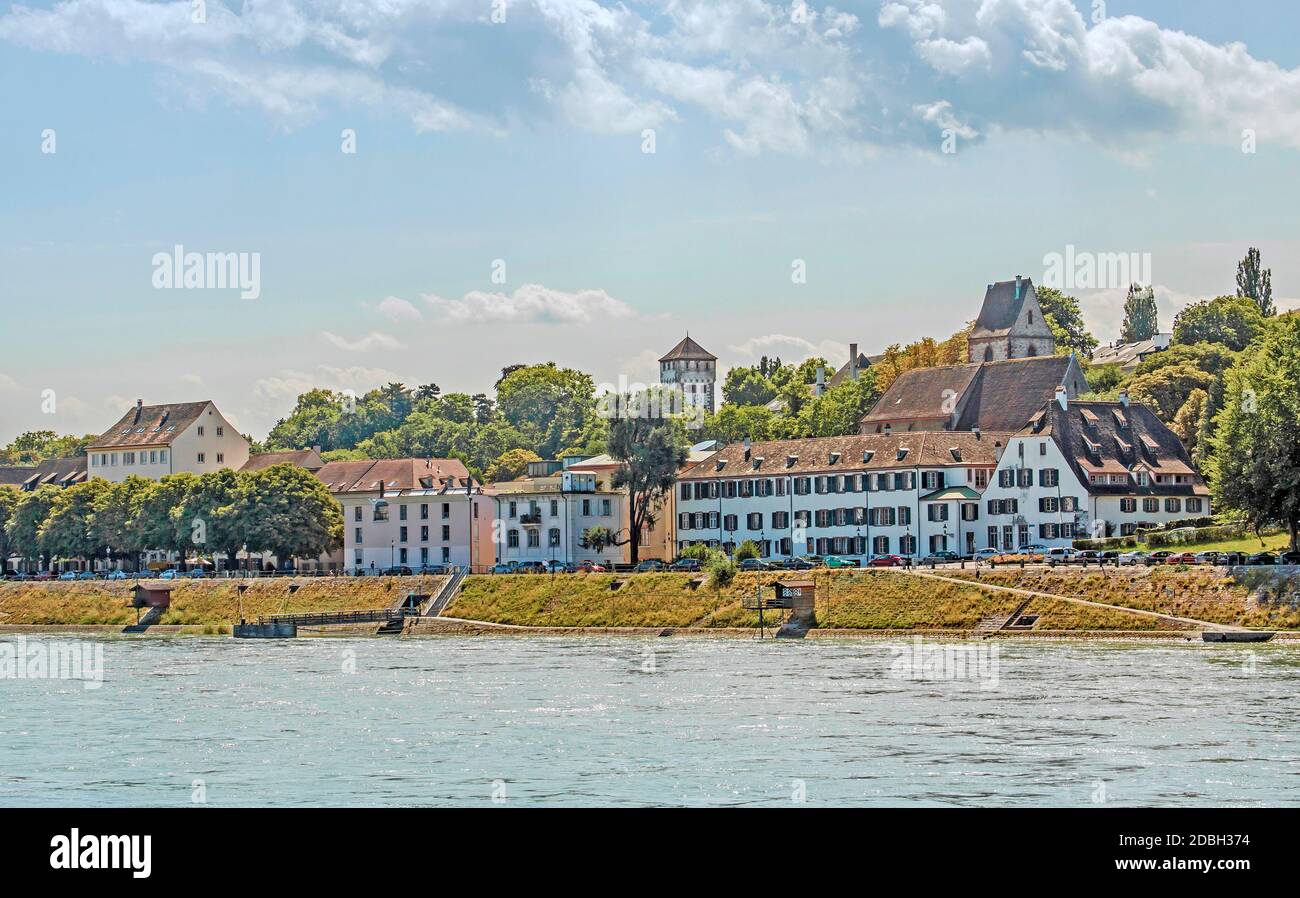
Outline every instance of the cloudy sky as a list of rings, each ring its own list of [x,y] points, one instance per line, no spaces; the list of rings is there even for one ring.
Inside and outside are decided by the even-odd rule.
[[[788,360],[949,334],[975,315],[986,283],[1023,274],[1041,282],[1048,253],[1148,253],[1165,327],[1183,302],[1232,290],[1235,259],[1259,245],[1283,306],[1300,298],[1300,3],[1203,0],[864,0],[833,5],[735,0],[184,0],[0,3],[0,441],[28,429],[99,433],[131,403],[210,399],[259,439],[310,385],[363,390],[391,379],[477,393],[508,363],[556,360],[612,384],[654,378],[657,358],[688,331],[730,367],[770,353]],[[256,253],[260,291],[250,300],[231,288],[159,289],[156,253]],[[1074,290],[1101,339],[1116,337],[1124,289]]]

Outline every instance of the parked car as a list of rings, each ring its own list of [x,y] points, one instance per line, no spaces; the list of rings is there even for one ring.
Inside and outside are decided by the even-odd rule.
[[[922,561],[923,564],[942,564],[958,562],[962,559],[955,552],[944,550],[938,550],[925,557]]]
[[[80,580],[98,580],[100,575],[93,571],[85,571],[78,574],[77,579]]]
[[[515,573],[515,569],[516,565],[513,563],[496,563],[489,570],[489,574],[510,574]]]
[[[596,562],[589,560],[585,560],[577,565],[578,572],[591,573],[602,573],[606,571],[605,566]]]
[[[662,560],[656,559],[646,559],[638,562],[633,569],[633,573],[656,572],[662,572],[667,570],[667,566]]]
[[[412,576],[412,570],[409,566],[399,565],[400,566],[390,567],[381,571],[381,576]]]
[[[1082,553],[1079,553],[1071,547],[1052,547],[1042,551],[1043,559],[1051,563],[1065,563],[1077,560],[1083,557]],[[1032,547],[1026,547],[1026,549],[1032,549]]]
[[[58,575],[58,580],[63,581],[74,581],[78,579],[78,573],[74,571],[66,571]]]
[[[1191,552],[1179,552],[1168,555],[1165,560],[1165,564],[1180,564],[1193,565],[1197,563],[1197,556]]]
[[[1174,553],[1168,550],[1159,550],[1149,554],[1144,563],[1149,566],[1154,565],[1164,564],[1169,557]]]
[[[904,565],[904,560],[901,556],[890,554],[874,556],[868,563],[868,567],[895,567]]]
[[[1123,552],[1118,554],[1118,563],[1121,565],[1142,565],[1147,564],[1148,554],[1142,551],[1136,550]]]
[[[526,561],[520,563],[514,573],[529,574],[542,574],[547,573],[547,565],[541,561]]]
[[[675,561],[670,566],[670,570],[676,572],[696,572],[701,570],[702,565],[699,559],[691,558],[683,558]]]
[[[1199,564],[1216,565],[1220,563],[1220,553],[1215,551],[1204,551],[1195,553],[1195,563]]]
[[[756,558],[745,558],[739,564],[740,571],[759,571],[772,570],[774,566],[770,563]]]
[[[1273,552],[1262,552],[1251,555],[1247,560],[1247,564],[1252,565],[1276,565],[1278,562],[1278,558]]]
[[[449,572],[447,564],[429,564],[419,567],[415,572],[423,575],[444,575]]]
[[[1107,550],[1099,552],[1098,559],[1101,563],[1108,564],[1115,564],[1117,563],[1121,553],[1116,550]]]
[[[1300,552],[1294,551],[1288,551],[1283,553],[1279,557],[1279,564],[1290,565],[1300,565]]]
[[[829,568],[836,568],[851,567],[855,568],[860,567],[860,563],[857,559],[834,556],[827,556],[825,559],[825,566]]]
[[[788,570],[808,570],[813,569],[818,566],[820,559],[816,562],[809,558],[805,557],[793,557],[785,561],[784,568]]]
[[[1001,550],[991,547],[987,547],[977,550],[972,557],[976,561],[987,561],[1001,554]]]
[[[1044,544],[1036,544],[1023,545],[1019,551],[1030,554],[1044,554],[1048,551],[1049,547]]]
[[[111,570],[105,575],[105,579],[114,581],[121,580],[125,580],[129,578],[127,573],[122,570]]]
[[[1241,552],[1227,552],[1220,553],[1219,564],[1227,566],[1241,566],[1248,563],[1248,554]]]
[[[29,581],[35,578],[31,573],[25,572],[10,572],[6,574],[6,579],[17,581]]]
[[[550,573],[572,573],[576,572],[576,565],[570,562],[554,560],[548,562],[547,567]]]
[[[41,571],[32,578],[37,581],[50,581],[55,579],[55,575],[53,571]]]

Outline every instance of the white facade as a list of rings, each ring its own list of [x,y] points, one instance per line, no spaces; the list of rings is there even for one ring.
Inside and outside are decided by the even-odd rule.
[[[626,539],[626,496],[624,492],[604,489],[598,473],[566,470],[557,475],[495,484],[489,488],[493,505],[496,562],[560,562],[577,564],[588,560],[602,564],[622,563],[626,546],[609,544],[598,551],[582,545],[584,532],[593,527],[605,527],[620,540]]]
[[[334,495],[342,507],[344,520],[344,565],[353,574],[376,574],[392,567],[410,567],[414,572],[427,565],[452,565],[480,569],[491,562],[483,553],[490,552],[491,502],[480,493],[468,495],[462,490],[453,492],[417,489],[381,496],[377,493],[344,493]]]

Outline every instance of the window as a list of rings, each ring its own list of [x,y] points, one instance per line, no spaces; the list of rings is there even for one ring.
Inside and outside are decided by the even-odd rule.
[[[927,505],[927,519],[932,522],[948,521],[949,517],[949,506],[945,503],[935,503]]]
[[[203,437],[205,433],[204,426],[200,425],[197,428],[197,434],[199,437]]]
[[[408,527],[403,526],[399,528],[399,542],[404,542],[408,541]]]
[[[450,541],[450,529],[449,525],[442,525],[441,530],[441,541],[445,542]]]
[[[1181,499],[1171,497],[1165,499],[1165,511],[1168,513],[1179,513],[1181,510]]]
[[[611,513],[611,500],[607,499],[601,499],[601,516],[609,516]]]
[[[1040,470],[1039,475],[1039,482],[1042,487],[1055,487],[1059,485],[1059,470],[1054,468],[1045,468]]]
[[[405,547],[398,550],[398,557],[399,563],[404,564],[408,563],[408,551]]]
[[[916,537],[912,535],[904,535],[900,540],[900,554],[907,555],[916,555]]]
[[[998,471],[998,485],[1005,488],[1015,486],[1015,470],[1010,468]]]
[[[217,453],[216,460],[218,464],[224,464],[224,453]]]
[[[1022,468],[1017,471],[1017,476],[1018,486],[1022,488],[1032,487],[1033,483],[1034,475],[1033,469],[1027,468]]]
[[[511,519],[517,517],[517,502],[512,501],[508,503],[508,515]]]
[[[889,554],[890,548],[890,541],[888,536],[878,536],[873,538],[872,543],[872,550],[873,554],[880,555]]]
[[[445,520],[449,519],[450,515],[450,504],[445,502],[441,504],[441,518]]]
[[[428,555],[429,551],[427,547],[422,547],[420,550],[420,557],[422,565],[427,565],[429,560]]]
[[[552,499],[549,503],[550,512],[549,512],[550,516],[554,517],[558,516],[559,511],[558,508],[558,500]]]
[[[583,516],[591,516],[591,499],[582,499],[582,507],[581,512]]]
[[[1144,498],[1142,505],[1143,512],[1150,513],[1159,512],[1159,500],[1155,498]]]
[[[518,548],[519,545],[518,530],[512,529],[507,532],[507,546],[511,548]]]
[[[912,510],[910,506],[898,506],[898,526],[910,526],[911,522],[911,512]]]
[[[527,546],[530,548],[536,548],[540,547],[540,536],[539,531],[535,529],[527,530]]]
[[[205,453],[197,453],[197,464],[204,464],[206,460]]]
[[[363,512],[362,507],[358,505],[354,509],[354,521],[359,522],[363,521]]]
[[[168,460],[168,454],[167,450],[159,450],[159,464],[166,464]]]
[[[975,502],[966,502],[961,504],[961,519],[968,522],[977,520],[979,515],[979,505]]]
[[[158,450],[151,450],[149,454],[150,454],[150,464],[158,464]]]
[[[987,529],[987,547],[992,548],[998,548],[998,526],[989,526]]]
[[[373,508],[372,521],[387,521],[389,518],[389,510],[387,505],[376,504]]]
[[[763,527],[763,515],[760,513],[749,513],[747,516],[747,529],[752,531],[761,530]]]
[[[1077,497],[1071,496],[1064,496],[1060,498],[1060,507],[1062,512],[1067,512],[1072,513],[1078,510],[1078,501]]]
[[[359,545],[363,543],[363,529],[360,527],[356,527],[354,530],[354,542]]]
[[[789,525],[789,516],[788,512],[774,512],[772,518],[772,525],[774,529],[787,529]]]
[[[425,526],[421,526],[420,531],[420,542],[427,542],[429,539],[429,529],[427,525]]]
[[[558,547],[560,543],[561,532],[559,528],[551,528],[548,532],[548,543],[549,547]]]
[[[1039,508],[1040,512],[1054,513],[1058,512],[1060,503],[1056,497],[1041,497],[1039,501]]]
[[[975,469],[974,476],[974,483],[977,489],[982,489],[988,486],[988,475],[989,473],[987,469],[979,468],[981,469]]]
[[[404,521],[408,520],[408,507],[404,504],[399,506],[399,520]]]
[[[1135,513],[1137,506],[1136,499],[1132,497],[1121,498],[1120,505],[1120,509],[1122,513]]]
[[[1030,530],[1028,524],[1018,525],[1018,545],[1022,547],[1028,545],[1030,541]]]
[[[441,548],[441,559],[444,564],[450,562],[450,548],[445,546]]]
[[[224,436],[224,430],[223,426],[218,426],[216,429],[216,436],[220,438]]]
[[[1188,498],[1185,503],[1186,511],[1190,513],[1200,513],[1203,509],[1203,502],[1201,498]]]

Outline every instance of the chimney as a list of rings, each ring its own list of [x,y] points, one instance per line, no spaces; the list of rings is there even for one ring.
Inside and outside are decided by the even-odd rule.
[[[1119,393],[1119,401],[1126,410],[1129,406],[1129,393],[1127,389],[1121,389]]]
[[[1068,408],[1068,395],[1066,389],[1063,385],[1058,385],[1055,390],[1055,398],[1061,409],[1066,411]]]
[[[321,446],[319,445],[314,445],[313,444],[312,449],[316,454],[320,454],[321,450]]]
[[[887,422],[884,426],[883,431],[884,435],[888,436],[892,434],[892,425]]]
[[[751,450],[751,440],[747,435],[743,441],[744,458],[745,462],[750,460]]]
[[[849,375],[850,379],[856,381],[857,379],[857,374],[858,344],[852,342],[850,346]]]
[[[1017,301],[1021,298],[1022,280],[1022,275],[1016,275],[1015,288],[1015,298]]]
[[[817,369],[816,378],[815,395],[819,397],[823,395],[825,388],[825,368],[820,366]]]
[[[143,399],[137,399],[137,404],[135,418],[135,423],[139,423],[142,416],[143,403]]]

